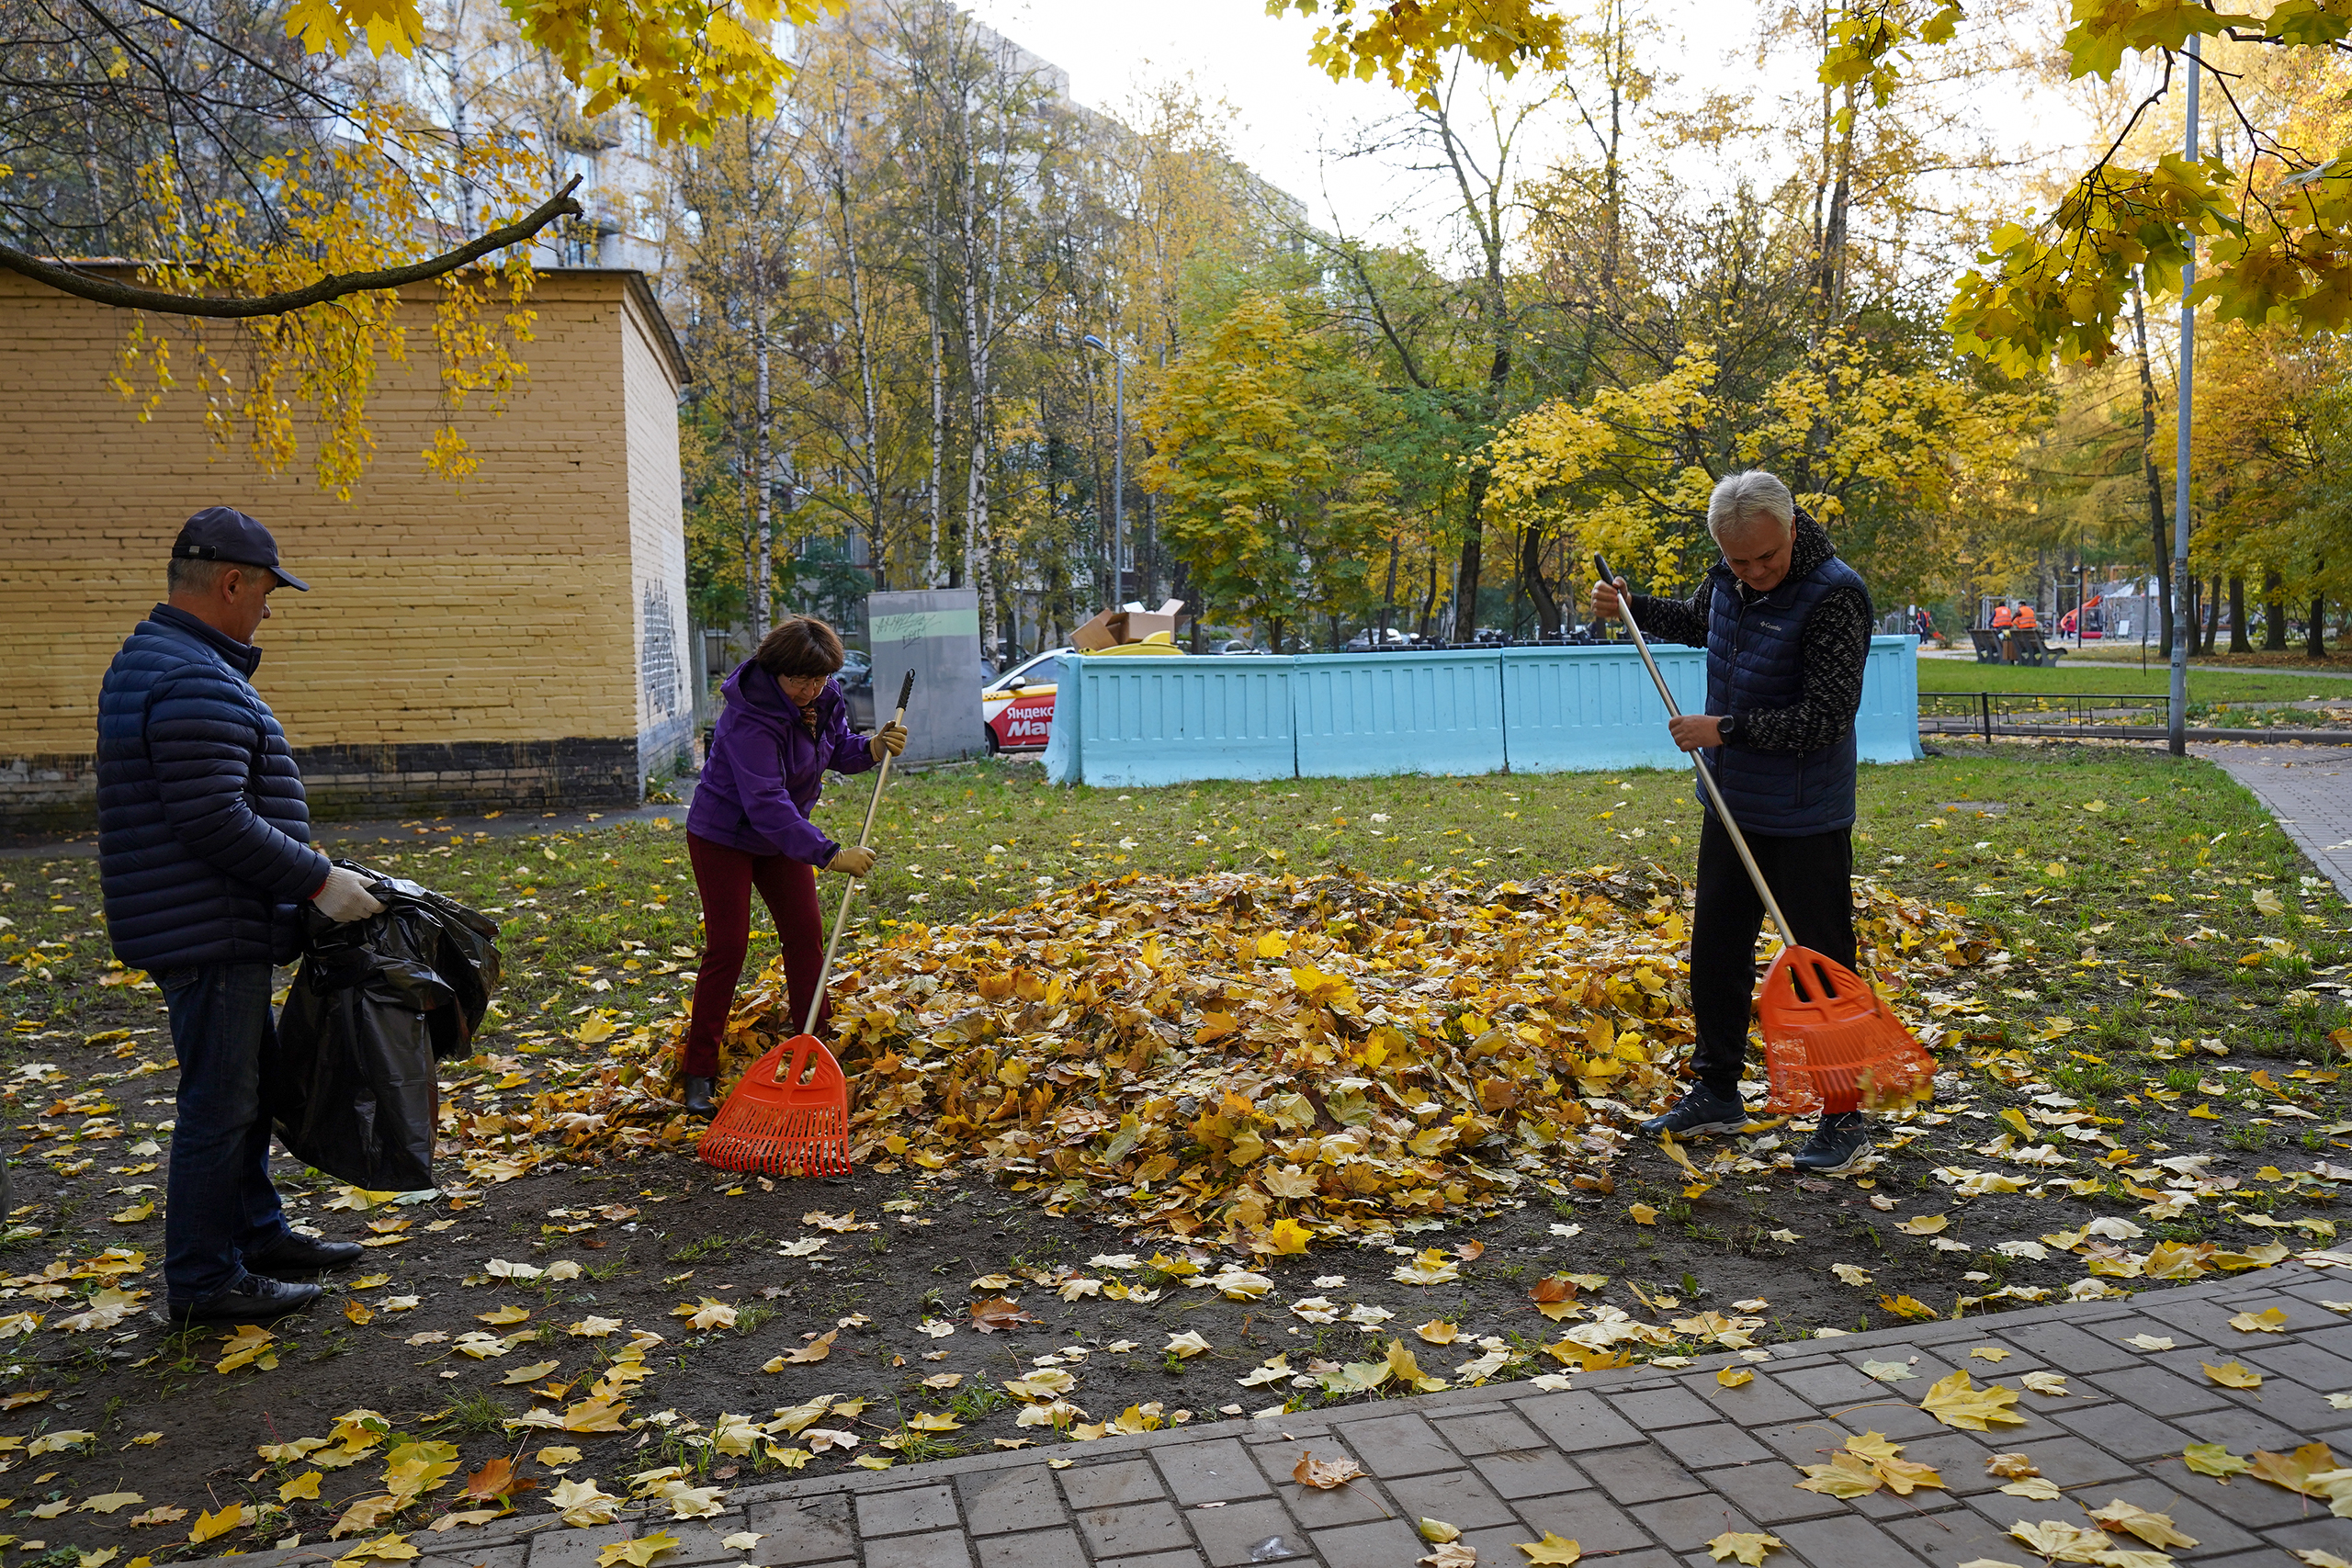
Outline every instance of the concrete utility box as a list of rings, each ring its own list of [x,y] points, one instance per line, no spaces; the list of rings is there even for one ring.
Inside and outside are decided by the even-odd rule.
[[[973,589],[877,592],[867,597],[868,632],[877,725],[888,721],[906,671],[914,671],[915,682],[906,719],[910,734],[903,762],[956,760],[978,754],[984,748],[981,711],[982,672],[977,592]]]

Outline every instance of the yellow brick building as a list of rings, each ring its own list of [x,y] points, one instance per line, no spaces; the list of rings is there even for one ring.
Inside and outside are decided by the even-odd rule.
[[[101,675],[130,628],[163,597],[169,546],[187,515],[208,504],[231,504],[262,520],[312,592],[279,592],[257,640],[266,653],[255,681],[296,748],[315,816],[346,816],[452,807],[630,804],[691,745],[693,718],[675,399],[688,374],[673,334],[639,272],[570,268],[541,274],[526,377],[502,417],[467,416],[462,426],[482,465],[461,487],[427,474],[417,457],[440,419],[427,302],[410,303],[410,364],[384,366],[372,401],[377,458],[348,502],[319,491],[303,458],[283,475],[265,475],[240,448],[218,453],[203,432],[200,400],[184,389],[166,397],[149,423],[109,385],[130,316],[0,272],[0,470],[6,566],[0,592],[0,825],[93,820],[96,708]]]

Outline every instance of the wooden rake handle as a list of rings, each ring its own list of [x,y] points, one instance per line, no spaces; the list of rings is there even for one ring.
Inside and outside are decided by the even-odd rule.
[[[1778,931],[1786,949],[1799,945],[1746,840],[1727,806],[1701,749],[1690,752],[1706,796],[1727,831],[1742,863]],[[1596,552],[1593,562],[1603,579],[1620,593],[1620,618],[1628,630],[1667,709],[1670,718],[1682,716],[1625,599],[1628,590],[1623,579],[1613,573],[1602,557]]]
[[[826,949],[802,1032],[813,1037],[824,999],[829,975],[846,926],[848,913],[860,879],[853,876],[847,886]],[[857,847],[866,848],[895,757],[886,750],[880,762],[877,777],[861,829]],[[892,722],[902,726],[914,679],[912,669],[905,673]]]

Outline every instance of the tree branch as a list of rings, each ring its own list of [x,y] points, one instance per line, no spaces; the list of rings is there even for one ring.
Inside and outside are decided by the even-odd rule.
[[[554,196],[525,218],[493,231],[453,251],[413,264],[365,273],[332,275],[302,288],[254,298],[218,298],[187,295],[103,278],[0,243],[0,266],[63,292],[112,307],[198,317],[240,319],[285,314],[361,292],[389,289],[445,276],[491,253],[530,240],[560,217],[583,217],[583,209],[571,194],[582,181],[577,175]]]

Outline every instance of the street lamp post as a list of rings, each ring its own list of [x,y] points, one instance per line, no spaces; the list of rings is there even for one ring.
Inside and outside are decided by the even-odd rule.
[[[1125,602],[1124,570],[1124,411],[1123,389],[1125,356],[1091,333],[1081,339],[1082,345],[1111,355],[1114,365],[1114,536],[1112,560],[1112,590],[1110,608],[1116,609]]]
[[[2191,584],[2188,572],[2190,540],[2192,423],[2195,315],[2192,295],[2195,274],[2195,235],[2189,234],[2189,256],[2183,268],[2180,285],[2182,294],[2177,398],[2174,557],[2177,631],[2171,648],[2167,733],[2168,752],[2177,757],[2185,755],[2188,660],[2187,637],[2193,634]],[[2188,40],[2185,156],[2193,162],[2197,156],[2200,53],[2200,38],[2192,32]]]

